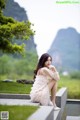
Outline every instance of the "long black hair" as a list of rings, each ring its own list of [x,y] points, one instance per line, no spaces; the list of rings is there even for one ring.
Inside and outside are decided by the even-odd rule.
[[[39,60],[37,66],[35,71],[34,69],[34,78],[35,78],[37,73],[40,68],[44,67],[45,62],[49,59],[47,58],[50,57],[52,61],[52,57],[47,53],[43,53],[45,54],[42,54]]]

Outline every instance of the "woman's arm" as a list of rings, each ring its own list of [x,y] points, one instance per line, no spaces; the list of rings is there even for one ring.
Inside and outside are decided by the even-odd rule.
[[[51,71],[56,72],[57,72],[56,68],[54,66],[50,65],[49,68]]]
[[[49,69],[45,67],[43,68],[42,69],[43,73],[48,76],[55,80],[59,80],[60,79],[59,74],[54,66],[50,68]]]

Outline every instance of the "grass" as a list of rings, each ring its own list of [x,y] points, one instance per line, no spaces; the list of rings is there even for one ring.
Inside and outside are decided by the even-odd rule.
[[[4,82],[0,81],[0,93],[8,93],[21,94],[29,94],[30,90],[31,90],[31,86],[33,85],[29,84],[23,84],[15,82]]]
[[[35,106],[12,106],[4,105],[0,105],[0,112],[3,111],[8,111],[9,113],[9,120],[27,120],[29,116],[35,112],[39,107]]]
[[[61,78],[58,84],[59,89],[63,87],[67,87],[68,93],[68,98],[71,99],[80,99],[80,79],[71,79],[68,75],[68,77],[63,76],[65,77],[61,76]]]
[[[68,98],[75,99],[80,99],[80,80],[78,79],[72,79],[69,77],[65,77],[61,76],[59,81],[58,84],[58,89],[62,88],[63,87],[67,87],[68,93]],[[22,94],[29,94],[31,89],[31,86],[33,85],[27,84],[23,84],[15,82],[8,82],[8,83],[0,81],[0,93],[7,93]]]

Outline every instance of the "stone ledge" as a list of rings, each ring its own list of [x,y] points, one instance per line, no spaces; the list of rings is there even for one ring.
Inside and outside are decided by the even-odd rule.
[[[32,103],[30,99],[0,99],[0,105],[24,105],[35,106],[39,106],[41,104],[37,103]]]
[[[67,116],[66,120],[80,120],[80,116]]]
[[[0,99],[30,99],[30,98],[29,94],[12,94],[8,93],[10,94],[6,93],[0,93]]]
[[[53,120],[54,116],[53,111],[54,110],[52,106],[40,106],[40,108],[33,114],[27,119],[30,120]]]
[[[67,99],[67,103],[75,103],[73,104],[78,103],[80,104],[80,99]]]
[[[60,110],[56,111],[53,110],[55,109],[51,107],[53,106],[46,106],[44,107],[43,105],[43,109],[40,109],[37,111],[32,115],[30,117],[28,120],[61,120],[64,109],[66,104],[67,94],[67,88],[62,88],[57,92],[56,97],[56,102],[57,106],[61,108]],[[52,108],[52,112],[49,108],[49,107]],[[47,113],[49,116],[48,118]],[[47,112],[48,109],[48,113]]]
[[[30,116],[28,120],[61,120],[62,115],[64,110],[65,104],[66,106],[67,92],[67,88],[62,88],[57,92],[56,97],[56,102],[57,106],[61,108],[59,111],[54,111],[53,107],[51,106],[40,106],[40,110],[39,108],[35,113]],[[6,94],[0,93],[0,98],[2,99],[0,99],[1,101],[4,97],[5,101],[6,101],[8,97],[8,101],[10,98],[10,102],[12,98],[14,100],[18,99],[18,104],[19,102],[22,98],[22,101],[25,101],[25,102],[20,103],[22,104],[21,105],[25,104],[25,103],[26,102],[26,106],[27,105],[35,105],[33,104],[38,105],[40,105],[38,103],[34,103],[30,102],[30,98],[29,94]],[[27,102],[28,99],[28,104]]]
[[[58,115],[56,120],[61,120],[64,110],[67,100],[67,89],[68,88],[64,87],[62,88],[57,92],[56,97],[56,102],[57,106],[61,108],[60,114]],[[66,116],[65,117],[66,119]]]
[[[54,111],[54,119],[52,120],[60,120],[61,118],[61,108],[60,110]]]

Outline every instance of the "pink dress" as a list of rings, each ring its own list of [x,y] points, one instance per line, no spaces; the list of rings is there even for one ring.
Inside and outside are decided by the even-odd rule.
[[[49,89],[48,84],[52,79],[57,80],[59,79],[59,75],[57,71],[56,72],[52,72],[52,71],[45,67],[40,69],[42,69],[42,74],[38,74],[35,79],[35,81],[31,89],[30,95],[32,103],[33,102],[38,102],[42,105],[49,105],[50,101],[50,93]]]

